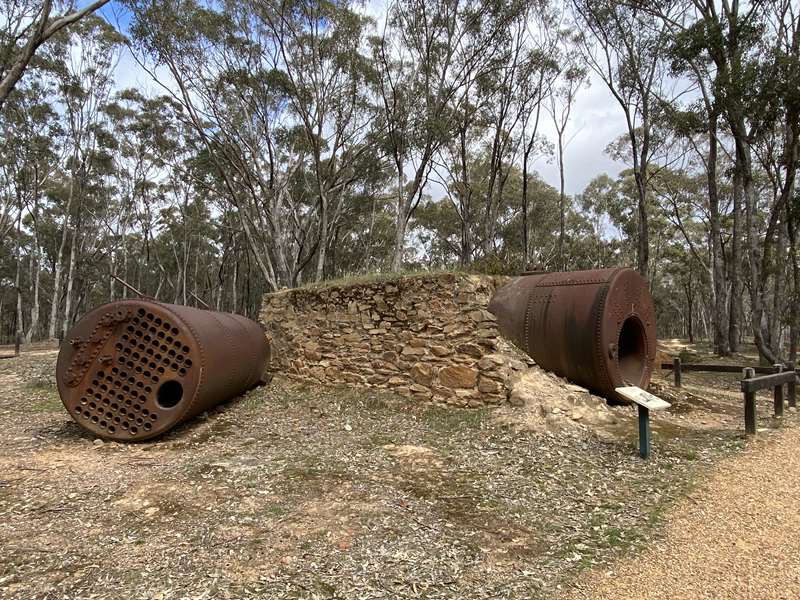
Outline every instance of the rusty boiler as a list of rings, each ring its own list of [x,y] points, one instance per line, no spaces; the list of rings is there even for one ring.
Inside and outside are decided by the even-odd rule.
[[[612,401],[625,402],[614,391],[617,387],[633,385],[646,388],[649,383],[656,352],[656,335],[654,307],[646,281],[632,269],[619,268],[585,271],[532,274],[519,276],[497,291],[488,308],[496,317],[501,333],[532,357],[539,366],[584,387]]]
[[[57,385],[64,406],[77,423],[94,435],[119,441],[141,441],[160,435],[176,425],[244,392],[262,382],[270,351],[269,345],[260,326],[253,321],[238,315],[164,303],[146,299],[133,299],[112,302],[94,309],[76,323],[62,344],[57,363]]]

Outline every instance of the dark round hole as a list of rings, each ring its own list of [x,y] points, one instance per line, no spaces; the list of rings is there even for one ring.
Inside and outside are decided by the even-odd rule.
[[[160,385],[157,391],[157,397],[156,401],[159,406],[166,409],[175,407],[182,400],[183,392],[183,388],[180,382],[172,380],[169,380]]]
[[[645,372],[647,360],[645,332],[641,321],[636,317],[632,316],[625,320],[620,331],[618,343],[618,361],[620,372],[626,385],[640,385]]]

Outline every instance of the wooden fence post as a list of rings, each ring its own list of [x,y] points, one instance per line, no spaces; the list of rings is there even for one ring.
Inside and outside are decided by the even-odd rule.
[[[778,418],[783,417],[784,401],[783,386],[782,384],[774,387],[774,416]],[[774,366],[776,374],[784,371],[784,364],[775,364]]]
[[[745,431],[747,435],[754,435],[756,432],[756,411],[755,392],[752,391],[744,393],[744,401]],[[755,375],[755,370],[750,367],[744,369],[744,379],[752,379]]]
[[[788,404],[790,408],[796,408],[796,378],[790,381],[787,385]],[[794,371],[796,370],[796,361],[789,361],[787,365],[787,369]]]
[[[674,386],[680,388],[682,383],[681,378],[682,380],[681,365],[681,359],[677,356],[673,361],[674,382]]]

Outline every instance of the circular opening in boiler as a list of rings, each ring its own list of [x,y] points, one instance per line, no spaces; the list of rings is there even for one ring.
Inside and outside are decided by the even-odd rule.
[[[639,385],[646,369],[646,342],[644,329],[639,319],[635,317],[630,317],[624,321],[620,331],[618,343],[618,362],[621,375],[626,385]]]
[[[182,399],[183,391],[182,385],[178,381],[170,380],[172,381],[167,381],[160,385],[157,391],[157,398],[156,400],[159,407],[167,409],[175,407]]]

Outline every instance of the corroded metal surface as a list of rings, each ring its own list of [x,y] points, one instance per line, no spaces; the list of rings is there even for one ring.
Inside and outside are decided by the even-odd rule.
[[[70,415],[85,429],[98,436],[123,441],[137,441],[152,438],[190,418],[261,383],[269,355],[269,345],[259,324],[241,316],[140,299],[131,299],[103,305],[86,314],[70,331],[60,349],[57,366],[57,384],[62,401]]]
[[[597,270],[523,275],[497,291],[488,308],[497,318],[501,332],[532,357],[538,365],[611,400],[622,401],[613,390],[617,387],[635,385],[645,389],[649,382],[656,354],[655,316],[652,299],[645,280],[631,269],[605,269]]]

